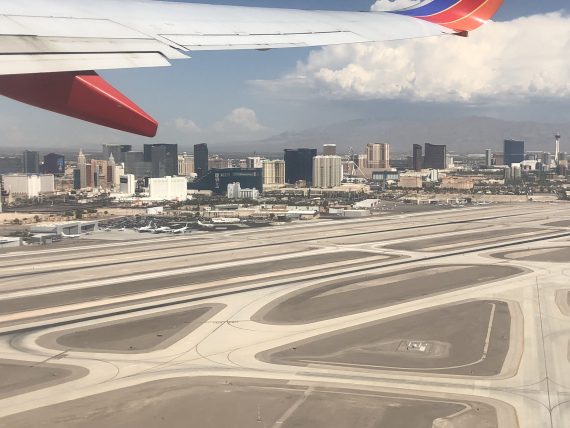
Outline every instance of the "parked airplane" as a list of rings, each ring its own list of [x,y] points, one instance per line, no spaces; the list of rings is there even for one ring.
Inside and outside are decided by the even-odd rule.
[[[189,230],[189,223],[186,223],[186,225],[180,228],[176,229],[172,229],[171,228],[170,233],[175,234],[183,234],[188,232]]]
[[[73,0],[0,0],[0,94],[31,105],[90,122],[124,131],[151,137],[156,135],[158,123],[151,117],[92,70],[168,66],[171,60],[188,58],[191,51],[198,50],[272,49],[386,41],[446,35],[465,36],[492,18],[504,0],[436,0],[398,11],[376,12],[317,11],[201,4],[144,0],[99,0],[95,1]]]
[[[200,221],[198,221],[197,224],[200,228],[207,229],[214,229],[215,227],[216,226],[212,223],[204,223]]]
[[[224,225],[230,224],[234,224],[241,223],[241,220],[238,218],[214,218],[210,221],[215,224],[226,224]]]
[[[155,234],[165,233],[169,233],[173,230],[169,227],[164,226],[162,227],[157,227],[151,230],[152,233]]]
[[[60,236],[64,238],[71,239],[77,239],[87,234],[66,234],[62,232]]]
[[[148,233],[152,232],[155,228],[152,221],[146,226],[141,227],[137,229],[136,230],[140,233]]]

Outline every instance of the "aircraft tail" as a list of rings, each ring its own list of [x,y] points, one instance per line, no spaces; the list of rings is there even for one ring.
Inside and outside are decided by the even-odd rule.
[[[434,0],[418,7],[397,11],[394,13],[411,16],[431,22],[451,29],[461,33],[465,33],[475,30],[483,25],[495,15],[502,5],[505,0]]]

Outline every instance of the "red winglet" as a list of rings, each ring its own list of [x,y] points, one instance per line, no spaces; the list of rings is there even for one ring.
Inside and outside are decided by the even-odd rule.
[[[421,6],[394,12],[396,13],[411,16],[444,26],[462,33],[472,31],[480,27],[488,21],[495,15],[502,5],[505,0],[434,0]]]
[[[81,72],[68,72],[10,75],[0,76],[0,94],[24,103],[65,115],[119,130],[149,137],[155,137],[159,123],[93,71],[83,71]]]

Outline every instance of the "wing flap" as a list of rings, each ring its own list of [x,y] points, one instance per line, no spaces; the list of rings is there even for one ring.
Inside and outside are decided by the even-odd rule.
[[[107,69],[166,66],[170,64],[167,59],[188,58],[167,43],[115,22],[104,19],[25,16],[5,16],[0,16],[0,74],[19,74],[70,71],[88,69]]]
[[[306,33],[266,34],[221,34],[217,35],[211,34],[187,34],[183,35],[161,34],[161,36],[189,50],[243,49],[260,49],[264,48],[314,46],[365,42],[366,39],[352,32],[346,31],[330,31],[332,32]]]
[[[121,52],[123,53],[59,54],[18,54],[4,55],[0,56],[0,66],[2,70],[2,75],[29,74],[34,73],[46,73],[81,70],[93,68],[98,69],[115,69],[128,68],[169,66],[170,64],[160,53],[141,53],[133,52],[129,53]]]
[[[50,16],[49,17],[33,16],[15,16],[5,15],[0,17],[0,26],[2,35],[31,35],[38,36],[98,38],[104,37],[113,39],[138,38],[146,38],[142,34],[129,28],[107,19],[75,18]]]

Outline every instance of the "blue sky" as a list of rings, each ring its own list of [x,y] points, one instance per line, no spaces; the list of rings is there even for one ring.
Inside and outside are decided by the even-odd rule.
[[[561,102],[559,98],[553,101],[538,94],[533,102],[506,100],[502,93],[500,102],[494,102],[492,95],[488,95],[485,101],[479,99],[468,103],[420,97],[412,102],[405,99],[388,99],[377,90],[360,97],[352,93],[333,97],[303,96],[290,98],[266,92],[250,81],[279,82],[283,77],[301,70],[310,73],[313,69],[308,55],[321,49],[280,49],[267,52],[234,51],[230,52],[194,52],[190,60],[178,61],[171,68],[109,71],[102,73],[110,82],[133,99],[161,122],[162,129],[158,138],[189,145],[202,140],[231,146],[232,138],[257,139],[276,133],[320,126],[351,119],[376,117],[392,120],[413,120],[438,119],[450,115],[486,115],[512,119],[536,118],[540,120],[570,121],[570,117],[556,113]],[[45,145],[40,139],[45,138],[50,145],[57,144],[79,146],[115,141],[124,141],[144,143],[144,139],[134,138],[112,131],[102,130],[94,126],[74,123],[68,119],[30,109],[5,100],[0,100],[0,106],[6,115],[3,124],[7,128],[3,145],[11,146],[16,144]],[[362,0],[259,0],[215,1],[201,2],[224,4],[314,9],[368,10],[374,2]],[[496,22],[508,22],[517,18],[563,10],[568,0],[549,0],[531,1],[507,0],[496,18]],[[257,123],[241,133],[227,125],[242,116]],[[200,131],[177,125],[194,124]],[[68,127],[69,132],[61,136],[62,125]],[[298,88],[299,94],[310,89]],[[355,51],[355,58],[362,57]]]

